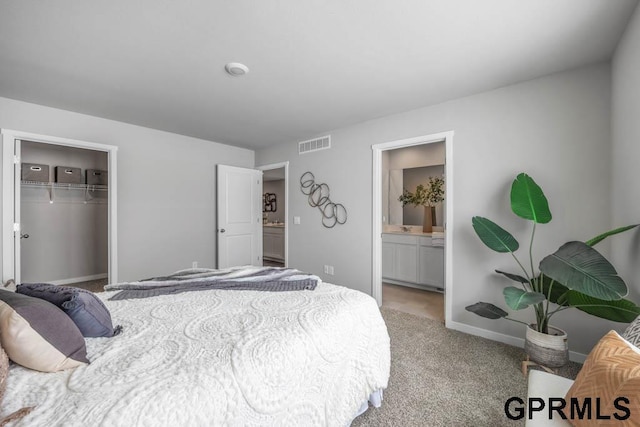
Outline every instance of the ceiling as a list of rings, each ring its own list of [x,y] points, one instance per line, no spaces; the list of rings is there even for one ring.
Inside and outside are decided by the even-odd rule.
[[[38,0],[0,1],[0,96],[50,106],[253,149],[302,140],[347,125],[440,102],[556,72],[609,59],[638,0],[354,0],[196,0],[182,1],[160,0],[60,0],[45,2]],[[224,65],[231,61],[245,63],[251,71],[241,78],[225,74]]]

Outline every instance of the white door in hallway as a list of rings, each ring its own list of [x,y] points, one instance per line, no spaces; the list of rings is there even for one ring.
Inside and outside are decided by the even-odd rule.
[[[262,265],[263,238],[262,233],[262,171],[223,165],[218,165],[217,174],[217,248],[218,268],[226,268],[241,265]]]

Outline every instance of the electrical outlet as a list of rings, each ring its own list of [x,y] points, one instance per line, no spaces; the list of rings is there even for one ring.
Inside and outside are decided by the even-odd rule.
[[[334,275],[334,267],[332,266],[328,266],[328,274],[330,275]]]
[[[329,266],[328,265],[324,265],[324,273],[327,274],[328,274],[329,269],[328,268]]]
[[[198,268],[198,263],[197,261],[193,261],[192,264],[192,268]]]
[[[299,221],[301,221],[299,216],[294,216],[294,223],[295,225],[299,225],[301,222]]]

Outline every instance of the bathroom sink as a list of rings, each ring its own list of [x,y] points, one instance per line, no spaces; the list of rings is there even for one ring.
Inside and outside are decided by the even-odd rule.
[[[383,233],[404,234],[415,234],[426,235],[423,231],[423,226],[410,225],[406,226],[400,225],[383,225]],[[433,229],[434,232],[443,232],[443,227],[438,226],[434,226]]]

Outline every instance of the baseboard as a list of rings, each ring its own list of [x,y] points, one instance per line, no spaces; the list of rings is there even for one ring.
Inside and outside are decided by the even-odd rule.
[[[416,289],[424,290],[433,292],[444,293],[444,287],[440,287],[433,285],[421,284],[417,284],[409,282],[400,281],[392,279],[386,278],[382,278],[383,284],[385,283],[394,285],[408,287]]]
[[[525,338],[520,338],[484,329],[462,323],[451,321],[446,324],[446,327],[458,331],[500,342],[521,348],[524,348]],[[569,360],[579,363],[583,363],[586,359],[587,355],[573,351],[569,351]]]
[[[78,277],[58,280],[49,282],[47,282],[56,285],[65,285],[74,283],[83,282],[102,279],[108,278],[108,273],[103,273],[94,275]]]

